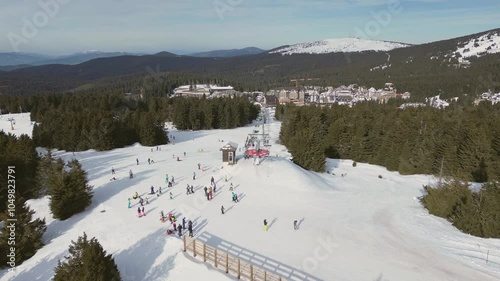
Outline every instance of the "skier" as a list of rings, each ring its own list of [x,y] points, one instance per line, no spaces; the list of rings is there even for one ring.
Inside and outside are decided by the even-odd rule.
[[[136,191],[133,196],[133,199],[137,199],[138,198],[138,194]]]
[[[152,185],[150,188],[150,194],[155,194],[154,189],[154,188]]]
[[[206,193],[207,201],[211,200],[210,199],[210,194],[208,192]]]
[[[232,192],[232,201],[235,202],[235,194],[236,193]]]
[[[170,194],[170,199],[173,199],[173,196],[171,192],[170,192],[169,196]]]
[[[148,160],[148,164],[151,164],[151,161],[149,157]]]
[[[186,218],[184,216],[182,220],[182,225],[183,229],[187,228],[185,226],[186,222]]]
[[[162,194],[161,187],[160,185],[158,192],[157,190],[157,197],[158,197]]]
[[[136,160],[137,165],[139,165],[139,161],[137,157]]]
[[[176,223],[174,221],[172,224],[174,229],[174,231],[177,227],[176,228]]]
[[[139,206],[138,209],[138,217],[139,217],[143,216],[141,214],[141,210]]]
[[[224,206],[221,206],[221,213],[224,214],[225,212]]]
[[[182,227],[180,224],[178,227],[178,234],[180,238],[182,235]]]
[[[209,194],[208,193],[208,188],[206,186],[204,187],[205,195]]]
[[[233,191],[233,183],[231,183],[230,186],[229,190],[232,191]]]
[[[213,175],[211,178],[211,184],[212,186],[215,182]]]
[[[175,180],[173,175],[172,178],[172,183],[175,183]]]
[[[190,194],[190,190],[189,183],[186,188],[186,194],[189,195]]]
[[[264,230],[267,231],[268,231],[267,221],[268,220],[264,219]]]
[[[132,199],[128,198],[128,208],[131,208],[131,200]]]
[[[169,178],[168,174],[166,174],[165,181],[167,184],[169,182],[168,178]]]
[[[239,202],[239,200],[237,194],[235,194],[234,197],[235,202]]]
[[[192,184],[190,190],[193,195],[194,193],[194,188]]]
[[[229,181],[228,180],[228,178],[226,174],[225,176],[225,182]]]
[[[193,172],[193,180],[197,179],[196,178],[196,174],[197,173]]]
[[[133,174],[131,170],[129,170],[129,178],[132,179],[133,178]]]
[[[112,166],[111,172],[112,170],[112,174],[115,174],[115,171],[113,167]]]
[[[198,170],[202,169],[201,168],[201,164],[199,162],[198,164]]]
[[[180,161],[179,157],[177,157],[177,161]]]
[[[151,157],[151,163],[154,163],[154,159],[155,158]]]
[[[186,152],[184,152],[184,157],[186,157]]]
[[[214,184],[213,188],[213,192],[216,193],[216,184]]]
[[[142,207],[144,202],[143,198],[139,197],[140,200],[139,201],[141,205]]]
[[[173,186],[172,182],[168,182],[168,187],[172,187]]]
[[[147,196],[145,202],[146,200],[146,204],[149,204],[149,200]]]
[[[193,230],[191,221],[189,221],[188,226],[189,236],[192,237],[193,237]]]
[[[146,214],[143,206],[142,209],[142,213],[144,217]]]
[[[293,225],[294,223],[294,230],[298,230],[298,227],[297,220],[294,220]]]

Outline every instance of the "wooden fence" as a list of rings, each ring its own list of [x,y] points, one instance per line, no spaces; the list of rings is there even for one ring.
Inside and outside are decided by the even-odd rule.
[[[239,279],[254,281],[287,281],[287,280],[265,270],[255,265],[249,263],[231,255],[226,252],[208,245],[200,241],[186,235],[185,234],[183,239],[184,245],[184,252],[188,252],[192,253],[194,257],[202,258],[204,262],[209,262],[216,268],[224,271],[235,276]]]

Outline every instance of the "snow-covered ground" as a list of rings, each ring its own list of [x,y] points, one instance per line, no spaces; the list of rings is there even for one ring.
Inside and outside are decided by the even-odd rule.
[[[224,244],[245,250],[245,255],[257,255],[265,258],[268,266],[282,273],[289,280],[440,280],[500,280],[500,240],[477,238],[460,232],[444,219],[432,216],[420,204],[417,198],[423,194],[422,185],[433,182],[433,177],[424,175],[404,176],[381,167],[360,163],[352,168],[352,161],[327,160],[327,167],[333,174],[308,172],[293,164],[285,147],[274,143],[278,135],[281,123],[275,122],[269,126],[273,139],[270,156],[256,167],[251,160],[240,159],[235,166],[222,165],[220,148],[229,141],[237,142],[241,146],[253,126],[238,129],[188,132],[170,130],[176,144],[161,145],[161,151],[137,145],[105,152],[86,151],[76,153],[59,151],[54,154],[67,160],[75,158],[82,163],[95,190],[93,202],[84,212],[64,221],[52,220],[48,205],[48,198],[29,201],[37,216],[46,218],[48,227],[44,237],[46,245],[33,257],[16,268],[15,274],[0,271],[0,280],[18,280],[23,281],[50,280],[58,260],[67,254],[68,245],[85,231],[91,237],[95,236],[107,251],[113,255],[124,280],[194,280],[219,281],[236,279],[182,252],[182,242],[178,237],[165,235],[168,225],[159,221],[159,211],[170,212],[194,221],[195,236],[214,246]],[[145,205],[146,217],[138,218],[136,200],[131,209],[127,209],[127,200],[135,191],[146,197],[151,185],[164,187],[162,197],[149,196],[150,205]],[[203,197],[203,186],[209,186],[212,175],[217,180],[217,194],[210,203]],[[233,183],[241,202],[232,203],[228,183]],[[175,177],[176,185],[170,189],[165,188],[165,173]],[[186,195],[185,188],[187,184],[194,185],[196,191],[194,195]],[[112,166],[116,171],[117,181],[110,181]],[[269,232],[263,231],[263,219],[269,221]],[[293,220],[299,220],[300,230],[293,231]],[[199,162],[206,167],[205,173],[196,168]],[[155,164],[147,164],[147,157],[154,157]],[[134,179],[127,178],[130,168],[134,173]],[[223,204],[227,213],[222,215],[219,210]],[[288,273],[280,269],[284,266],[292,269]],[[169,199],[168,192],[173,193],[174,199]],[[192,180],[193,171],[197,174],[196,180]],[[226,183],[223,178],[226,174],[230,180]],[[135,158],[140,159],[140,165],[136,165]],[[489,263],[485,261],[489,250]]]
[[[23,113],[19,114],[6,114],[0,115],[0,131],[4,131],[6,134],[10,133],[14,135],[19,136],[23,134],[26,134],[31,137],[32,136],[33,124],[30,118],[30,113]],[[14,130],[12,130],[11,125],[11,117],[13,119],[13,123]]]
[[[407,47],[412,45],[402,43],[382,41],[354,38],[338,38],[336,39],[328,39],[320,41],[301,43],[296,44],[270,52],[271,53],[281,53],[282,55],[301,54],[320,54],[340,52],[352,52],[375,51],[388,51],[393,49]]]
[[[454,53],[459,53],[462,57],[466,58],[471,57],[479,57],[488,54],[500,53],[500,33],[496,32],[491,32],[480,36],[476,38],[471,39],[466,42],[462,42]]]

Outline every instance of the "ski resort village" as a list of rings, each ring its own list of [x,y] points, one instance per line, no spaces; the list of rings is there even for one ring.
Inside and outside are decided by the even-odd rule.
[[[255,96],[257,101],[261,102],[267,106],[275,106],[278,104],[283,104],[292,103],[296,105],[316,105],[325,106],[335,104],[351,106],[361,102],[374,101],[381,103],[385,103],[390,99],[399,99],[405,101],[409,100],[412,95],[408,92],[399,93],[393,83],[386,83],[383,89],[367,88],[353,84],[346,86],[335,87],[307,86],[299,86],[297,80],[291,80],[297,83],[297,87],[286,87],[270,90],[266,92],[244,92],[236,91],[232,86],[222,86],[206,84],[183,85],[175,89],[173,97],[196,97],[200,98],[204,96],[208,98],[226,97],[246,95]],[[438,94],[437,96],[426,98],[425,102],[405,102],[400,105],[401,109],[412,107],[430,106],[436,108],[447,108],[451,102],[459,100],[456,98],[449,100],[442,100]],[[490,102],[493,104],[500,102],[500,93],[487,92],[477,97],[473,104],[477,105],[482,101]],[[300,80],[307,81],[312,79],[301,79]]]

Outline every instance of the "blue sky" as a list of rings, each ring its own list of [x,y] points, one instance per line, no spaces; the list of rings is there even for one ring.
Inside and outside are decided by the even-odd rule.
[[[500,0],[494,0],[326,0],[92,0],[1,0],[0,5],[0,52],[10,52],[14,51],[44,53],[53,55],[66,54],[88,50],[138,52],[149,52],[167,51],[184,52],[247,47],[252,46],[268,49],[288,44],[352,36],[409,43],[421,43],[456,37],[500,27]]]

